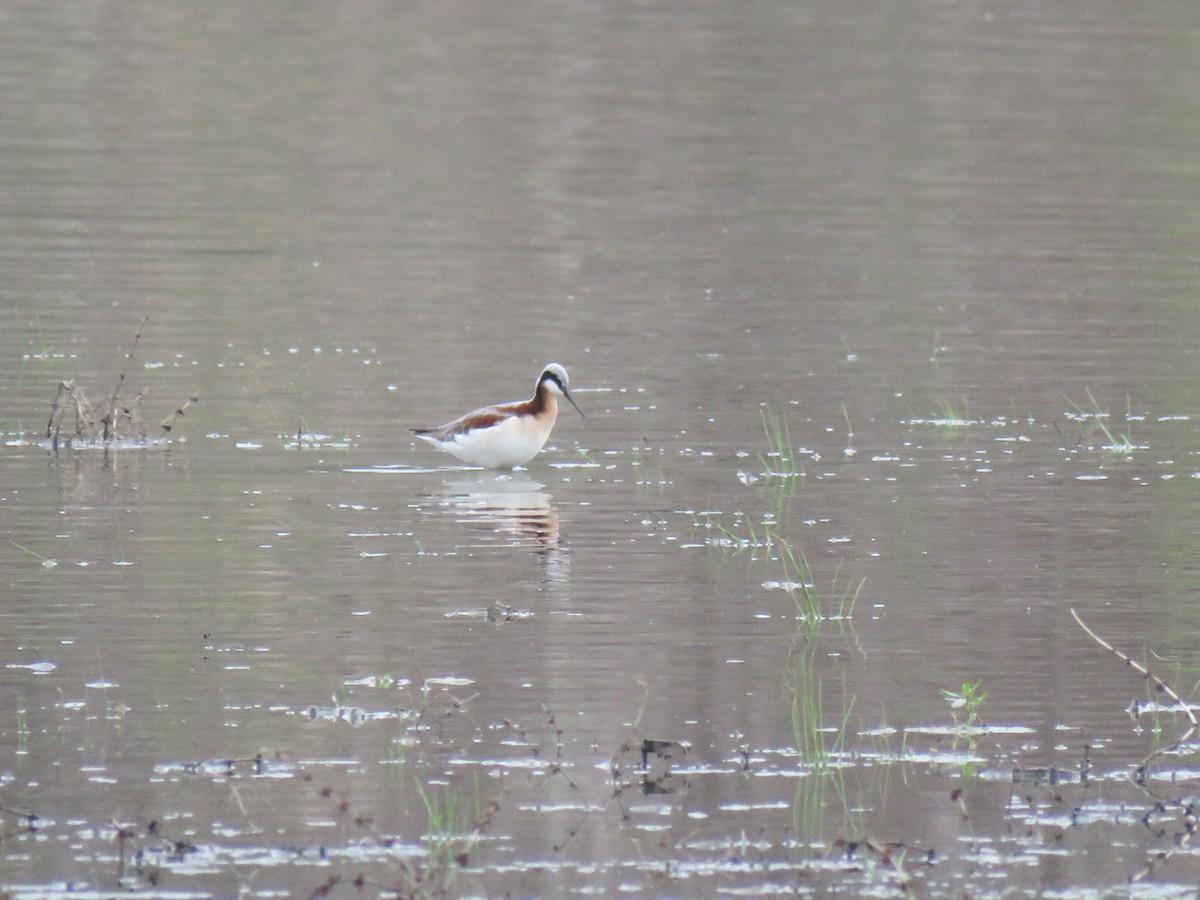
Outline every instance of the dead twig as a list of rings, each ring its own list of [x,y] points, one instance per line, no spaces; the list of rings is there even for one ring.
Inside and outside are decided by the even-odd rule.
[[[111,421],[117,410],[117,404],[120,391],[123,384],[126,378],[126,372],[122,371],[119,375],[110,400],[108,416]],[[141,339],[143,330],[145,325],[148,320],[148,316],[144,316],[139,324],[138,329],[134,336],[130,350],[126,355],[127,360],[132,363],[136,350]]]
[[[1200,730],[1200,724],[1192,708],[1184,702],[1172,687],[1145,667],[1103,639],[1084,623],[1073,607],[1069,612],[1082,629],[1097,643],[1153,684],[1157,692],[1171,699],[1183,712],[1189,723],[1187,730],[1171,745],[1148,754],[1129,775],[1131,781],[1152,796],[1145,786],[1148,765],[1154,759],[1175,750]],[[1178,800],[1158,800],[1142,819],[1144,825],[1152,830],[1150,818],[1155,811],[1167,812],[1168,806],[1177,808],[1182,816],[1182,829],[1172,835],[1174,846],[1154,853],[1142,869],[1129,877],[1130,884],[1146,880],[1160,867],[1166,864],[1179,852],[1189,847],[1197,831],[1198,821],[1195,805]],[[1164,829],[1154,835],[1159,838],[1166,837],[1168,832]]]
[[[865,837],[859,840],[838,839],[833,844],[833,848],[843,852],[847,859],[852,859],[862,851],[866,851],[873,855],[883,864],[890,867],[899,885],[907,892],[914,878],[912,872],[905,868],[906,858],[910,855],[914,856],[917,867],[932,868],[936,865],[936,853],[934,849],[919,848],[900,841],[877,841],[869,837]]]
[[[74,382],[60,381],[56,395],[53,401],[51,410],[46,429],[46,438],[51,439],[55,427],[56,419],[61,419],[61,399],[63,395]]]
[[[67,446],[74,439],[91,442],[102,442],[106,448],[111,442],[121,440],[132,434],[144,442],[148,437],[143,416],[143,407],[147,392],[144,388],[127,404],[121,403],[121,393],[127,378],[127,372],[122,370],[105,406],[99,412],[88,400],[83,391],[73,379],[61,381],[52,404],[46,428],[46,438],[55,453],[59,450],[65,417],[69,408],[74,407],[75,419],[73,436],[66,439]],[[198,395],[193,394],[160,423],[163,432],[169,434],[179,418],[183,417],[188,409],[198,401]],[[127,361],[132,362],[139,346],[148,317],[144,317],[139,324],[130,349],[125,355]]]
[[[198,395],[192,395],[184,401],[185,402],[175,409],[173,413],[166,418],[160,423],[161,427],[165,432],[170,433],[177,419],[182,418],[190,407],[198,402]]]
[[[1200,723],[1191,707],[1185,703],[1172,687],[1144,666],[1113,646],[1098,635],[1084,623],[1073,607],[1069,612],[1084,632],[1100,645],[1152,683],[1157,691],[1177,704],[1188,720],[1189,726],[1185,732],[1169,746],[1155,750],[1142,759],[1135,769],[1135,773],[1141,773],[1143,777],[1148,764],[1158,757],[1174,751],[1200,730]]]

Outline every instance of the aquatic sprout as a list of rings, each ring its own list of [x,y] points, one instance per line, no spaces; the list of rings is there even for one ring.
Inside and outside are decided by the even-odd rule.
[[[786,540],[779,538],[778,542],[783,551],[779,554],[783,569],[783,580],[782,585],[794,599],[799,614],[802,619],[815,622],[822,618],[820,600],[812,583],[812,575],[806,558],[803,553],[797,554]]]
[[[723,538],[722,546],[733,547],[737,552],[749,548],[753,551],[761,548],[770,549],[770,539],[768,534],[759,535],[754,527],[754,523],[748,520],[745,523],[748,530],[746,535],[739,535],[726,526],[718,519],[711,519],[712,526]]]
[[[735,555],[747,549],[751,550],[751,558],[756,559],[759,550],[769,552],[772,546],[772,539],[769,529],[760,533],[749,519],[744,519],[739,513],[734,516],[740,521],[727,526],[722,520],[719,512],[693,513],[693,526],[714,531],[718,534],[705,540],[706,544],[733,551]],[[746,530],[744,534],[737,531],[744,525]]]
[[[813,585],[812,574],[804,554],[795,552],[787,540],[775,537],[784,576],[782,586],[793,596],[799,621],[783,680],[791,696],[791,719],[793,744],[798,756],[810,768],[812,777],[798,781],[793,800],[793,826],[798,833],[818,835],[825,813],[826,788],[832,786],[841,802],[844,822],[851,822],[855,817],[841,770],[834,758],[845,757],[850,718],[856,698],[848,692],[844,677],[841,686],[841,707],[833,725],[826,724],[825,684],[816,667],[817,649],[821,642],[823,623],[831,617],[822,614],[821,600]],[[858,593],[858,589],[852,594],[844,593],[839,605],[837,618],[848,620]]]
[[[934,423],[945,428],[965,428],[974,423],[970,417],[969,408],[966,399],[962,397],[962,404],[961,408],[957,406],[947,398],[940,398],[937,402]]]
[[[477,772],[471,796],[463,797],[447,788],[436,792],[427,791],[419,779],[415,784],[417,792],[426,810],[427,822],[422,838],[427,848],[425,868],[449,869],[452,863],[466,866],[480,838],[475,823],[480,820],[484,809]]]
[[[812,670],[815,641],[793,656],[787,679],[788,688],[792,693],[792,721],[793,739],[798,755],[815,770],[824,771],[830,768],[833,756],[845,751],[849,718],[855,701],[853,696],[847,697],[844,689],[842,709],[836,725],[829,729],[825,724],[825,713],[823,680],[815,676]],[[829,733],[833,738],[827,741]]]
[[[769,450],[760,457],[766,477],[793,479],[803,474],[797,462],[794,448],[791,441],[789,427],[785,416],[774,413],[767,405],[759,410]]]
[[[53,359],[61,359],[67,355],[61,350],[51,347],[47,342],[43,330],[40,315],[35,311],[33,319],[37,337],[37,349],[24,355],[22,358],[43,361]]]
[[[816,670],[816,651],[819,644],[819,619],[809,619],[802,625],[788,659],[784,680],[791,697],[791,720],[793,745],[797,755],[809,769],[811,776],[798,779],[793,798],[792,811],[793,829],[798,834],[819,837],[826,812],[826,791],[831,785],[841,801],[844,822],[854,819],[840,767],[834,764],[834,759],[845,755],[850,716],[856,698],[848,694],[844,680],[841,689],[841,709],[835,726],[827,726],[824,681]]]
[[[10,539],[10,544],[27,554],[41,561],[41,565],[46,568],[53,568],[59,564],[55,559],[46,557],[39,553],[19,543],[14,540]]]
[[[1107,443],[1100,447],[1117,456],[1130,457],[1136,449],[1143,449],[1136,445],[1126,433],[1115,434],[1106,422],[1111,415],[1101,408],[1089,388],[1085,388],[1091,407],[1086,407],[1076,404],[1060,391],[1060,393],[1071,408],[1069,416],[1077,421],[1092,421],[1101,431]],[[1127,421],[1133,418],[1127,398]]]
[[[954,738],[956,747],[959,739],[964,739],[968,749],[973,755],[976,751],[977,739],[982,727],[978,712],[981,705],[988,695],[982,688],[982,680],[972,682],[964,681],[959,691],[941,689],[942,696],[950,703],[951,715],[955,723]],[[961,772],[964,778],[973,779],[979,776],[977,765],[973,760],[961,764]],[[961,721],[957,712],[961,710],[965,712],[965,720]]]
[[[960,691],[954,691],[947,689],[942,689],[942,695],[950,704],[952,717],[963,731],[977,728],[981,723],[978,713],[979,708],[987,697],[987,692],[981,690],[982,680],[971,682],[963,681]],[[959,724],[957,710],[963,710],[966,716],[965,721]]]
[[[979,424],[979,420],[971,418],[967,401],[963,397],[960,405],[947,398],[943,397],[937,399],[934,403],[934,410],[926,416],[910,416],[908,421],[910,425],[928,425],[946,432],[953,433],[964,430],[973,425]]]
[[[778,546],[781,550],[779,556],[783,570],[783,580],[774,585],[788,591],[795,601],[798,615],[801,619],[815,623],[824,620],[848,621],[852,618],[854,607],[865,583],[865,579],[860,580],[852,591],[848,588],[838,597],[836,610],[825,612],[822,607],[822,602],[813,583],[812,573],[805,555],[795,551],[787,540],[767,530],[767,547]],[[832,583],[836,585],[838,578],[836,573]]]

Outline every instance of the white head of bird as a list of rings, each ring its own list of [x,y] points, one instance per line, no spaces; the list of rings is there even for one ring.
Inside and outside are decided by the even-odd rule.
[[[471,465],[501,469],[524,465],[540,452],[551,434],[558,412],[558,397],[564,397],[583,416],[569,392],[567,371],[561,364],[549,363],[543,369],[536,380],[534,396],[529,400],[501,404],[480,408],[435,428],[412,429],[417,436]]]

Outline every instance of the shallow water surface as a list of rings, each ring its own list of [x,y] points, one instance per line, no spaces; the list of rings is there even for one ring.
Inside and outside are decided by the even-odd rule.
[[[0,893],[13,897],[744,895],[1098,896],[1115,891],[1189,897],[1200,874],[1192,841],[1196,736],[1185,708],[1194,684],[1200,461],[1196,448],[1198,234],[1191,9],[1028,4],[996,10],[942,3],[872,13],[834,4],[556,6],[524,2],[465,17],[450,7],[303,9],[251,15],[238,7],[18,5],[0,30],[0,159],[2,287],[0,549]],[[526,396],[548,360],[563,362],[585,419],[565,410],[544,453],[513,473],[472,471],[409,435],[476,406]],[[120,441],[74,438],[76,397],[119,410]],[[1148,680],[1084,631],[1069,612],[1153,674]],[[45,424],[62,380],[70,392],[48,443]]]

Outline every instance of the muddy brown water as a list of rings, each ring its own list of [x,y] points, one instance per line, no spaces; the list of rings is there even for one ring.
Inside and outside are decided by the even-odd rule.
[[[1007,4],[511,4],[482,11],[445,5],[263,8],[89,3],[13,5],[0,28],[0,415],[5,442],[0,485],[0,893],[13,897],[433,896],[876,894],[1097,896],[1114,890],[1187,897],[1200,875],[1191,841],[1197,742],[1171,701],[1082,632],[1068,610],[1190,698],[1197,664],[1198,359],[1197,14],[1189,5]],[[566,410],[545,453],[507,477],[463,470],[407,433],[489,402],[525,397],[546,361],[565,363],[585,419]],[[101,404],[123,371],[151,429],[193,392],[201,397],[163,442],[47,450],[40,441],[59,380],[70,379]],[[788,430],[793,466],[774,456],[764,419]],[[973,684],[978,708],[950,702]]]

